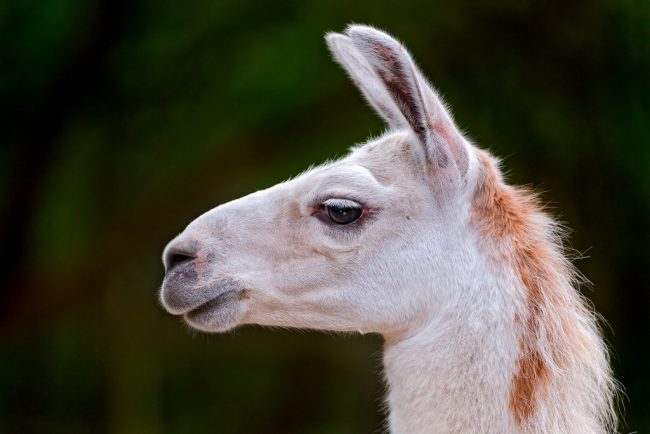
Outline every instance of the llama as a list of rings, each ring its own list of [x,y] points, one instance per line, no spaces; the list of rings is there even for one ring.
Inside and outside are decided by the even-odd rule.
[[[542,209],[533,193],[504,183],[496,158],[472,144],[454,124],[452,116],[399,41],[373,27],[351,25],[343,34],[331,33],[325,38],[333,55],[389,127],[384,135],[352,149],[346,157],[309,170],[293,179],[217,207],[198,217],[166,247],[163,256],[166,273],[160,296],[164,308],[200,331],[223,332],[243,323],[348,332],[375,332],[384,336],[384,370],[388,388],[388,427],[393,434],[444,433],[600,433],[616,431],[616,417],[613,407],[615,388],[606,348],[594,314],[576,288],[577,273],[563,252],[561,229]]]

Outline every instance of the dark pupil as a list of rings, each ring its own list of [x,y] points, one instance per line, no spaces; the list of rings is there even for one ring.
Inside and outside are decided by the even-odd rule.
[[[352,222],[358,218],[361,214],[361,208],[349,207],[338,206],[332,205],[334,206],[328,206],[327,208],[330,219],[334,222],[338,224],[347,224]]]

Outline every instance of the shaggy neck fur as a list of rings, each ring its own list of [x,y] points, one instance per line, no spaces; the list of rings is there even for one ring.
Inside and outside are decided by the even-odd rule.
[[[478,150],[479,172],[469,211],[471,227],[475,230],[477,252],[484,260],[472,264],[473,274],[479,278],[464,283],[472,296],[438,316],[426,327],[411,336],[386,341],[384,362],[389,389],[390,427],[393,434],[445,432],[526,433],[598,433],[614,431],[616,422],[611,398],[615,389],[608,363],[608,356],[595,318],[576,288],[576,272],[563,253],[559,228],[541,209],[533,195],[527,191],[504,184],[495,162],[487,153]]]

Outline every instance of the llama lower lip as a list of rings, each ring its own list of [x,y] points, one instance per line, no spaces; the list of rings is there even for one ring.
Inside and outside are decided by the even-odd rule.
[[[190,320],[193,322],[200,322],[202,318],[210,316],[211,313],[220,308],[235,301],[240,299],[241,290],[228,290],[215,298],[193,309],[185,314],[186,319]]]

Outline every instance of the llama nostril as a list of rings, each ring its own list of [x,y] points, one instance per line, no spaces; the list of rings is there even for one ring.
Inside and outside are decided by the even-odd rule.
[[[166,270],[166,274],[181,266],[196,259],[196,256],[187,252],[176,250],[172,250],[167,253],[165,262]]]

